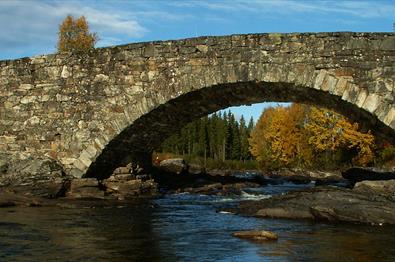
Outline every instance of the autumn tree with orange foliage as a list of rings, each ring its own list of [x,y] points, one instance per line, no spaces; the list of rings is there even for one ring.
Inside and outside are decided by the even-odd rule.
[[[374,136],[369,132],[366,134],[358,131],[359,127],[357,123],[352,123],[338,113],[324,109],[315,107],[311,107],[309,123],[305,126],[310,133],[309,138],[309,143],[314,147],[316,152],[329,152],[333,154],[336,150],[343,148],[344,149],[354,149],[358,152],[357,155],[352,158],[353,164],[365,166],[372,162],[374,159]]]
[[[268,169],[274,169],[286,166],[307,166],[311,165],[312,155],[311,149],[307,143],[303,128],[303,122],[305,118],[305,106],[298,104],[294,104],[290,107],[286,107],[269,108],[264,111],[251,134],[250,141],[250,149],[252,154],[262,166]]]
[[[353,124],[337,113],[324,109],[298,104],[293,104],[289,107],[283,107],[269,108],[264,111],[259,119],[255,128],[252,132],[249,142],[252,155],[255,156],[263,169],[276,169],[282,167],[310,167],[314,166],[323,167],[320,159],[324,159],[325,166],[336,166],[339,161],[338,155],[342,155],[346,160],[351,156],[353,164],[366,166],[374,160],[374,138],[369,132],[365,134],[358,131],[358,124]]]
[[[77,53],[86,52],[93,48],[98,40],[97,33],[89,33],[89,26],[84,16],[79,17],[78,19],[74,19],[71,15],[68,15],[59,27],[58,35],[59,35],[58,41],[57,48],[59,52],[70,52]]]
[[[358,131],[359,127],[357,123],[351,123],[344,118],[339,121],[338,125],[342,130],[342,144],[351,149],[354,148],[357,150],[358,154],[353,159],[353,163],[357,165],[367,166],[369,164],[374,160],[375,156],[374,152],[375,140],[369,129],[368,133],[363,133]]]

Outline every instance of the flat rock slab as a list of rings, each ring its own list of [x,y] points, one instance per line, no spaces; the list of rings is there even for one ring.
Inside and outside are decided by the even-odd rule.
[[[276,171],[269,172],[269,177],[275,179],[280,179],[297,183],[308,183],[311,181],[315,181],[323,183],[330,182],[343,181],[344,179],[339,172],[328,172],[308,170],[301,169],[295,168],[283,168]]]
[[[366,194],[370,194],[381,195],[386,197],[395,202],[395,179],[391,179],[393,180],[379,181],[365,181],[357,182],[355,185],[353,190],[359,192],[365,192]]]
[[[340,222],[346,222],[378,225],[389,224],[395,224],[395,203],[392,198],[384,195],[380,192],[375,192],[372,188],[368,191],[357,189],[353,190],[349,189],[332,187],[317,187],[315,188],[291,192],[283,195],[277,195],[270,198],[257,201],[248,201],[242,202],[235,212],[260,217],[284,218],[293,219],[310,219],[319,221]]]
[[[232,236],[244,239],[246,239],[254,241],[263,241],[276,240],[278,239],[278,235],[274,233],[269,231],[257,230],[250,230],[248,231],[242,231],[234,232],[232,235]]]

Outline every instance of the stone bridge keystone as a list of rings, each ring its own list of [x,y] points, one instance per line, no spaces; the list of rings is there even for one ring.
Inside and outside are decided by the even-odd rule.
[[[83,56],[64,54],[47,55],[0,62],[0,152],[16,155],[21,158],[28,156],[38,157],[47,156],[60,162],[67,173],[77,177],[85,176],[104,177],[109,175],[114,168],[132,159],[143,162],[149,162],[151,152],[167,137],[189,122],[225,107],[268,101],[308,103],[333,109],[358,122],[366,129],[370,129],[380,138],[395,143],[395,33],[345,33],[253,34],[195,38],[171,41],[140,43],[96,49]]]

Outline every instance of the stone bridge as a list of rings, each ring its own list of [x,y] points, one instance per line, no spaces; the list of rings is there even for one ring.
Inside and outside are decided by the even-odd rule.
[[[67,173],[76,177],[86,176],[105,177],[116,167],[133,159],[139,161],[150,161],[150,154],[167,137],[189,122],[225,107],[268,101],[292,101],[318,105],[333,109],[362,124],[365,129],[371,129],[377,136],[393,143],[395,138],[395,33],[345,33],[255,34],[197,38],[169,41],[140,43],[96,49],[85,55],[55,54],[0,62],[0,152],[14,154],[21,158],[47,156],[60,162]]]

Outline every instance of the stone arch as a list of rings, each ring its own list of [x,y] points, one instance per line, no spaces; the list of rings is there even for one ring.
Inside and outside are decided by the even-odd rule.
[[[111,140],[94,162],[88,168],[85,176],[106,177],[115,167],[127,164],[131,160],[143,162],[151,160],[151,152],[159,147],[165,138],[178,131],[186,124],[206,115],[231,106],[247,105],[262,102],[297,102],[325,107],[341,113],[352,120],[360,123],[365,130],[372,130],[377,137],[394,142],[394,130],[383,123],[374,115],[361,106],[365,105],[359,95],[355,103],[347,101],[350,95],[348,90],[342,96],[338,96],[335,85],[328,88],[334,91],[329,93],[327,88],[318,81],[326,81],[340,86],[350,84],[341,80],[316,80],[325,89],[313,88],[282,82],[264,82],[252,81],[220,84],[195,90],[179,96],[151,110],[146,107],[147,112],[134,121],[119,133],[115,138]],[[332,76],[317,76],[323,78]],[[352,91],[356,88],[351,85]],[[372,106],[368,104],[364,107]]]

